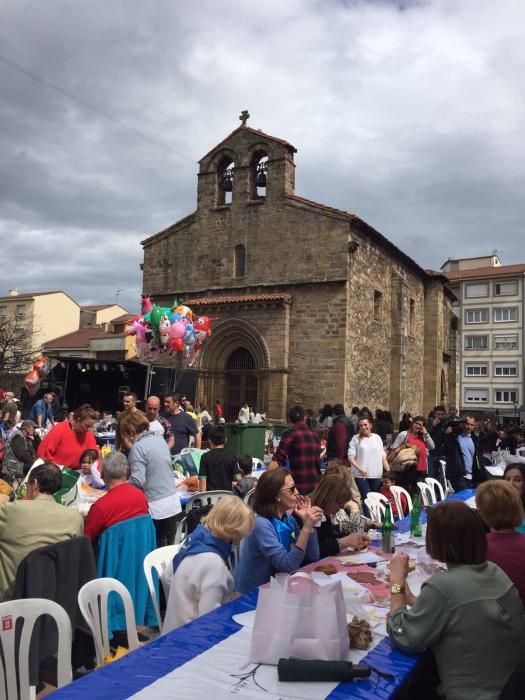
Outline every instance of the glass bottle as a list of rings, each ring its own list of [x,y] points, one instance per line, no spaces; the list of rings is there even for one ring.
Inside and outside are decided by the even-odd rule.
[[[421,507],[419,494],[415,493],[413,497],[413,507],[410,516],[410,534],[414,537],[422,537],[421,520]]]
[[[386,553],[392,553],[394,550],[394,526],[392,516],[390,503],[387,503],[385,507],[385,514],[382,529],[382,551]]]

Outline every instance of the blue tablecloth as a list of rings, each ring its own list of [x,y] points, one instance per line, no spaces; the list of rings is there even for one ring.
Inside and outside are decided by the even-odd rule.
[[[238,631],[241,627],[232,620],[232,616],[256,608],[257,591],[253,591],[182,627],[177,629],[142,648],[52,694],[54,698],[104,700],[124,700]],[[362,661],[382,671],[394,674],[395,682],[379,679],[373,674],[371,680],[340,684],[328,695],[329,700],[341,700],[351,698],[363,700],[388,700],[420,661],[418,656],[411,656],[392,648],[389,640],[385,637]],[[475,493],[472,489],[452,495],[451,499],[465,501]],[[403,533],[409,529],[409,517],[398,522],[398,530]],[[196,679],[195,697],[198,697],[198,679]]]

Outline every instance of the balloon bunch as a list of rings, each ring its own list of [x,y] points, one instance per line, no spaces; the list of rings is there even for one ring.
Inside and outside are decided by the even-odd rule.
[[[42,356],[35,361],[32,369],[24,379],[24,385],[30,395],[33,396],[38,391],[42,379],[49,373],[50,369],[48,360]]]
[[[161,352],[167,352],[173,355],[181,353],[190,367],[195,363],[203,343],[211,334],[211,322],[217,319],[204,316],[195,317],[190,307],[180,304],[175,300],[172,307],[161,307],[153,302],[151,296],[142,296],[141,314],[128,323],[128,335],[135,335],[138,358],[145,361],[154,361],[158,359]]]

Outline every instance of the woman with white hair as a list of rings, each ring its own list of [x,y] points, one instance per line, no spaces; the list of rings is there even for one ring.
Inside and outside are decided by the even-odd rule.
[[[227,566],[232,550],[232,546],[237,544],[252,531],[255,521],[255,514],[239,497],[233,496],[223,496],[206,517],[188,537],[174,559],[171,567],[167,567],[163,575],[163,581],[170,584],[166,614],[162,630],[164,634],[216,608],[231,599],[233,588],[233,578]]]

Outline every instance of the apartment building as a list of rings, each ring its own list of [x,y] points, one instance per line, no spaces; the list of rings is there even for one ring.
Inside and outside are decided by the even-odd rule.
[[[460,354],[460,411],[464,413],[468,411],[480,415],[496,415],[502,418],[518,417],[525,401],[524,366],[524,344],[525,264],[503,265],[496,254],[485,257],[449,260],[440,268],[448,279],[450,288],[458,300],[456,309],[460,322],[461,349]]]

